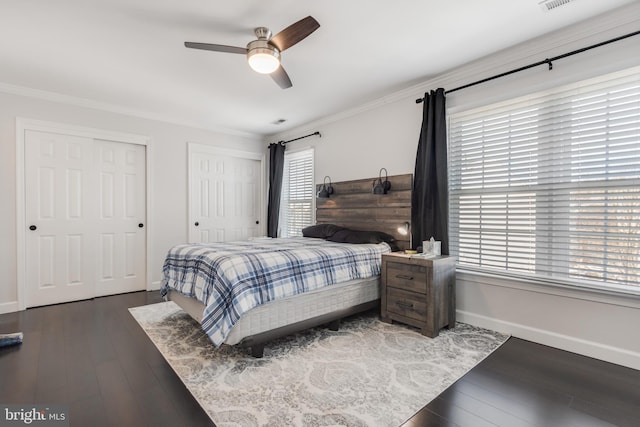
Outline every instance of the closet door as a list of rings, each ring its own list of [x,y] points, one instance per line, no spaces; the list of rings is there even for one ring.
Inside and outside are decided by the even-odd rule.
[[[244,240],[261,235],[264,226],[259,223],[262,216],[261,197],[261,161],[255,158],[232,155],[217,151],[211,147],[193,144],[190,151],[189,168],[190,179],[189,200],[190,208],[189,243],[202,243]]]
[[[31,307],[91,298],[100,296],[146,289],[146,146],[67,135],[27,130],[25,136],[25,217],[27,226],[25,243],[26,289],[26,306]]]
[[[95,204],[93,200],[93,162],[92,139],[33,131],[25,131],[25,209],[27,230],[25,242],[26,258],[26,294],[28,306],[37,306],[84,299],[93,297],[95,285],[93,263],[95,256]]]
[[[146,289],[145,277],[146,269],[146,199],[145,195],[146,181],[146,159],[144,146],[110,141],[96,140],[94,144],[94,155],[98,182],[96,194],[96,201],[98,214],[96,223],[97,241],[96,271],[97,275],[96,288],[96,296],[100,296]]]

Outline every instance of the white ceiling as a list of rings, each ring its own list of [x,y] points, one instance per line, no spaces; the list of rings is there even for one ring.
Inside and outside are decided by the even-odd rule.
[[[536,0],[403,0],[394,2],[378,0],[255,0],[233,1],[208,0],[0,0],[0,89],[17,86],[61,94],[108,109],[226,132],[268,135],[347,109],[426,80],[445,71],[491,53],[630,3],[637,0],[575,0],[550,12],[543,12]],[[184,48],[183,41],[191,41],[243,46],[254,39],[253,27],[267,26],[275,33],[307,15],[313,16],[322,26],[297,45],[283,53],[283,65],[292,79],[293,87],[282,91],[269,77],[252,72],[243,56]],[[278,119],[287,119],[283,125],[271,124]]]

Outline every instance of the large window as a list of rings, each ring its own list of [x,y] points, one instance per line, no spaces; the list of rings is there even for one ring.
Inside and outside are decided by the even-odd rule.
[[[314,165],[313,148],[294,152],[285,152],[285,156],[279,224],[280,237],[293,237],[302,235],[301,229],[314,223],[314,204],[315,200],[314,183]]]
[[[451,253],[458,256],[460,267],[513,275],[522,275],[559,283],[618,290],[640,294],[640,68],[635,68],[503,103],[451,116],[449,126],[449,166]]]

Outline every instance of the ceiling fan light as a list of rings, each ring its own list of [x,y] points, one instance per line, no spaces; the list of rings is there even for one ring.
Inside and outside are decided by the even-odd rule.
[[[263,74],[270,74],[277,70],[280,65],[279,57],[279,53],[277,50],[265,48],[257,48],[250,50],[247,54],[247,59],[250,66],[256,72]]]

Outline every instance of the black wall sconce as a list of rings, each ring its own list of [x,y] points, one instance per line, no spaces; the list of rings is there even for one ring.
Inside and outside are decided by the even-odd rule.
[[[388,174],[386,168],[381,168],[379,174],[379,178],[373,181],[372,193],[375,194],[387,194],[387,193],[391,187],[391,183],[388,180]],[[385,179],[383,182],[381,176],[383,169],[385,172]]]
[[[331,184],[331,180],[329,176],[325,176],[323,184],[320,190],[318,191],[317,196],[319,198],[329,198],[331,194],[335,193],[334,192],[334,189]],[[328,178],[329,181],[328,186],[326,182]]]

